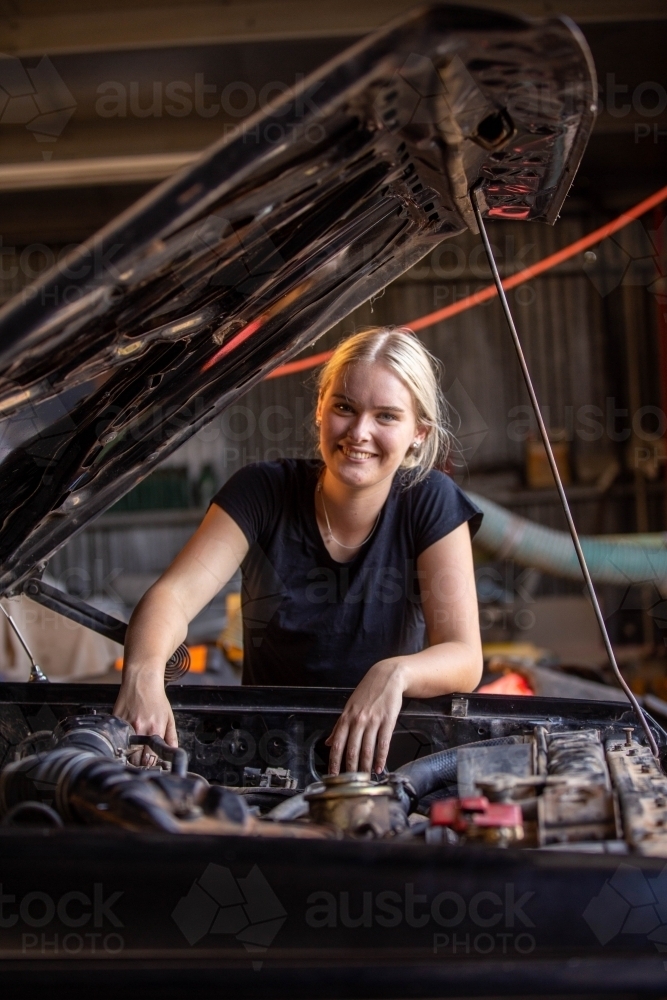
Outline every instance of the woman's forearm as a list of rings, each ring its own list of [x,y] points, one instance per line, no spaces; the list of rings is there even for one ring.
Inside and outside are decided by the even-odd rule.
[[[163,679],[165,664],[174,651],[186,639],[188,622],[184,612],[168,586],[159,582],[148,590],[137,606],[130,620],[125,642],[124,679],[130,679],[139,672],[146,675],[153,674]]]
[[[240,565],[248,549],[248,544],[242,531],[222,509],[213,504],[197,531],[161,578],[147,592],[137,606],[128,626],[125,644],[125,660],[121,685],[113,714],[129,721],[137,733],[162,735],[171,745],[177,745],[174,717],[164,687],[165,665],[176,648],[186,639],[189,622],[207,605]]]
[[[481,648],[463,641],[449,641],[440,643],[414,654],[398,657],[396,661],[396,669],[402,677],[403,693],[405,697],[426,698],[439,696],[455,692],[473,691],[481,679],[483,664]]]

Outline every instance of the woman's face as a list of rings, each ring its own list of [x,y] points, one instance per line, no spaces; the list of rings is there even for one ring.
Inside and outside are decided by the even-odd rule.
[[[320,423],[320,449],[328,470],[341,482],[356,488],[371,487],[394,475],[413,443],[423,441],[426,430],[418,426],[412,396],[405,384],[382,363],[360,363],[350,365],[335,378],[318,402],[317,419]]]

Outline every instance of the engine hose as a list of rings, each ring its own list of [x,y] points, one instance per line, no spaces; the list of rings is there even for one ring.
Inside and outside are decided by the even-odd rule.
[[[469,497],[484,512],[483,522],[475,537],[475,543],[490,553],[501,558],[510,558],[518,563],[557,576],[580,581],[582,574],[571,537],[568,532],[547,528],[511,513],[491,500],[470,492]],[[623,585],[654,582],[667,593],[667,550],[648,545],[607,540],[594,537],[581,537],[581,544],[593,582]]]
[[[158,755],[162,759],[172,764],[172,773],[180,777],[186,778],[188,770],[189,761],[187,753],[183,748],[169,746],[160,736],[156,735],[149,736],[137,734],[129,737],[129,746],[137,746],[142,745],[147,747]]]
[[[308,815],[309,809],[309,805],[305,798],[306,793],[324,789],[324,784],[320,781],[316,781],[301,792],[296,794],[289,798],[282,801],[267,813],[263,818],[269,820],[277,822],[291,822]]]
[[[396,770],[395,775],[405,783],[408,801],[403,800],[404,807],[414,808],[418,801],[427,795],[457,781],[458,750],[465,748],[497,746],[523,742],[523,736],[507,736],[473,742],[437,752],[403,765]]]

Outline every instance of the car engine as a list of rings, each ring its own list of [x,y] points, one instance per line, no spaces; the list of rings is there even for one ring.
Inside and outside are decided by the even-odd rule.
[[[455,724],[471,698],[452,698],[446,747],[411,758],[379,776],[362,773],[322,774],[323,731],[316,731],[305,742],[297,737],[304,724],[293,714],[284,730],[265,729],[262,754],[251,763],[265,764],[272,749],[279,766],[244,766],[253,737],[247,729],[217,727],[212,740],[200,720],[188,729],[181,718],[180,748],[169,747],[160,737],[136,734],[128,723],[101,711],[65,716],[51,729],[32,731],[7,751],[0,775],[0,819],[4,827],[65,828],[75,826],[109,826],[137,831],[259,837],[355,840],[379,839],[430,845],[628,853],[667,858],[667,775],[644,742],[641,730],[623,706],[605,706],[615,718],[584,726],[557,716],[539,721],[506,716],[476,728],[477,739],[460,741]],[[158,758],[153,766],[139,766],[136,761],[144,745]],[[405,726],[398,725],[398,741],[407,734]]]

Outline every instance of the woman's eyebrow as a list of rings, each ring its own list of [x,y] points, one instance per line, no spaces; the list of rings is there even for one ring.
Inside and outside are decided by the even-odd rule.
[[[374,409],[386,411],[393,411],[401,413],[405,412],[404,408],[393,405],[378,405],[371,407]],[[358,405],[357,401],[346,394],[339,394],[333,393],[331,398],[340,399]]]

